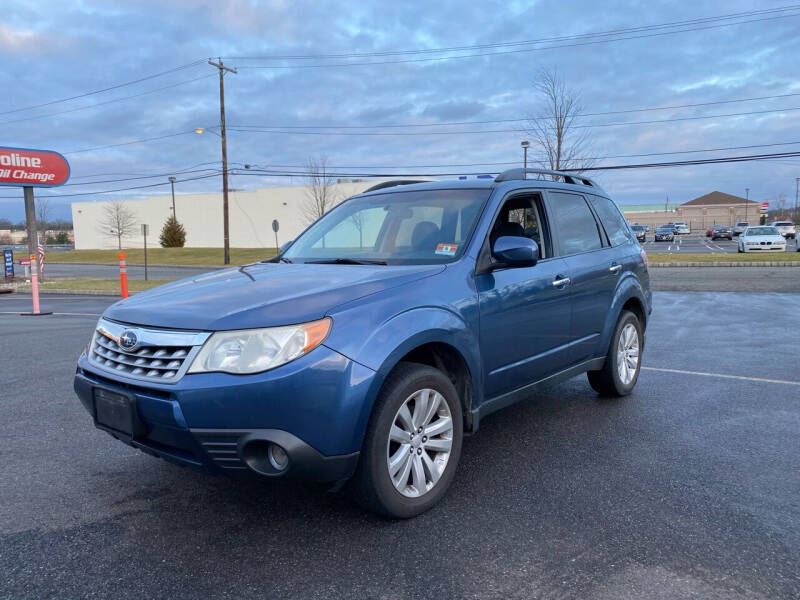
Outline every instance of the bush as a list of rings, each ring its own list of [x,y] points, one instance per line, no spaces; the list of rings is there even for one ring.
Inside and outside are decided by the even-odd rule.
[[[170,216],[164,225],[160,234],[160,245],[165,248],[178,247],[184,247],[186,240],[186,234],[184,228],[177,220],[174,216]]]

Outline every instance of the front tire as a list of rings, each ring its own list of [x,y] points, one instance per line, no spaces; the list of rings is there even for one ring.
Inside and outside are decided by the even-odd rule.
[[[613,397],[625,396],[631,393],[636,384],[641,366],[641,353],[643,346],[643,339],[642,326],[637,316],[632,311],[622,310],[611,339],[603,368],[599,370],[587,372],[587,377],[592,388],[602,396]]]
[[[453,479],[460,456],[463,434],[463,421],[461,405],[456,389],[447,376],[435,368],[415,363],[400,363],[388,377],[377,399],[367,427],[359,463],[351,485],[356,501],[368,510],[393,518],[410,518],[429,510],[442,498]]]

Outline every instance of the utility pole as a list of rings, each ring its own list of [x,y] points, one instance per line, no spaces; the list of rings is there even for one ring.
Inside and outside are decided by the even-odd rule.
[[[748,222],[748,214],[749,194],[749,188],[746,188],[746,193],[745,214],[745,222]]]
[[[223,226],[224,230],[223,234],[224,244],[224,265],[230,264],[229,216],[228,185],[227,152],[224,99],[224,72],[228,72],[236,74],[236,69],[224,66],[220,57],[216,63],[209,58],[208,63],[212,66],[218,68],[219,74],[220,98],[220,121],[222,152],[223,203]]]
[[[800,219],[800,215],[798,212],[798,207],[800,203],[800,176],[796,180],[796,194],[794,214],[793,220],[796,224]]]
[[[174,188],[174,184],[176,180],[175,176],[170,176],[169,179],[171,185],[172,199],[172,204],[173,218],[176,219],[175,195]]]
[[[37,242],[35,238],[38,228],[36,223],[35,200],[32,186],[23,186],[24,196],[24,201],[26,220],[28,244],[28,258],[31,256],[37,256]]]

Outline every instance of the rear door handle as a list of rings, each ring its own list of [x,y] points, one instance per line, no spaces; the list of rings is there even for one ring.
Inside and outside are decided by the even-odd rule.
[[[571,281],[570,278],[561,276],[557,276],[558,278],[553,281],[552,284],[555,287],[559,287],[568,285]]]
[[[622,266],[622,265],[614,263],[612,263],[612,265],[609,269],[610,273],[616,274],[621,270]]]

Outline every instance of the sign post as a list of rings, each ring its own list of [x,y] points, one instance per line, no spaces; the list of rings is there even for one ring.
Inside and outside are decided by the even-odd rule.
[[[31,258],[31,275],[34,312],[25,314],[39,315],[53,313],[44,313],[39,310],[38,283],[38,272],[36,255],[37,247],[34,187],[53,187],[63,185],[70,177],[70,166],[61,154],[52,151],[7,147],[0,147],[0,186],[14,186],[23,188],[28,240],[28,253]]]
[[[276,253],[280,252],[278,241],[278,236],[277,234],[279,230],[279,222],[276,218],[272,222],[272,229],[275,234],[276,248]]]

